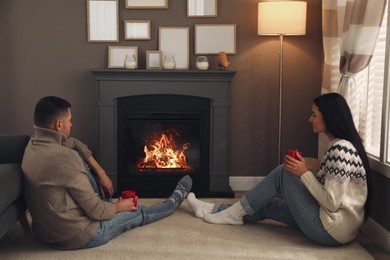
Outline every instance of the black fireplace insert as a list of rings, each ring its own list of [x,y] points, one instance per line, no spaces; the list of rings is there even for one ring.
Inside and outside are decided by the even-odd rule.
[[[166,197],[173,191],[178,180],[185,175],[190,175],[193,180],[193,191],[200,193],[209,191],[210,157],[210,129],[211,99],[193,96],[160,94],[152,94],[117,98],[117,156],[118,178],[118,191],[129,189],[136,190],[139,196],[146,197]]]

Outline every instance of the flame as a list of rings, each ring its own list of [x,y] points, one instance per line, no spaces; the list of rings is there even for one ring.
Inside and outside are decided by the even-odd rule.
[[[192,168],[187,164],[187,159],[184,153],[189,147],[189,143],[184,144],[181,150],[175,150],[176,145],[172,135],[161,134],[160,138],[153,141],[153,144],[150,145],[151,149],[149,150],[147,145],[144,146],[145,158],[137,164],[137,168],[183,168],[188,169]]]

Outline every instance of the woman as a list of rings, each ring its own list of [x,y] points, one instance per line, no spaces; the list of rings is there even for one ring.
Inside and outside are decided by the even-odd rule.
[[[298,154],[296,159],[288,155],[284,156],[284,164],[276,168],[259,184],[253,189],[244,195],[239,201],[232,205],[224,204],[214,204],[197,200],[193,192],[188,195],[187,201],[197,217],[202,218],[208,223],[240,225],[246,222],[252,222],[267,219],[273,219],[299,229],[311,240],[322,245],[331,246],[338,246],[352,241],[357,235],[361,225],[368,215],[370,196],[369,184],[370,170],[367,156],[358,133],[354,125],[351,112],[345,99],[337,93],[328,93],[315,98],[312,108],[312,113],[309,119],[315,133],[324,133],[330,141],[329,146],[322,159],[320,169],[315,175],[309,170],[304,158]]]

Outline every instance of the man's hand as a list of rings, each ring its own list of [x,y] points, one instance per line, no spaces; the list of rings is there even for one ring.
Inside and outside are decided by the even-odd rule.
[[[133,198],[126,199],[122,199],[121,196],[116,203],[116,212],[131,211],[137,210],[138,207],[134,206],[134,203]]]
[[[284,165],[283,163],[284,168],[293,174],[297,176],[301,176],[303,174],[308,171],[305,160],[304,159],[298,152],[297,155],[296,155],[298,159],[294,159],[294,158],[288,155],[285,155],[284,160]]]
[[[110,198],[114,193],[114,189],[112,183],[110,179],[107,175],[105,171],[94,158],[95,157],[91,156],[88,159],[88,163],[92,168],[98,177],[98,179],[99,189],[102,196],[105,197],[106,193],[106,191]]]
[[[99,180],[99,188],[100,192],[103,196],[104,198],[106,195],[106,191],[110,198],[114,193],[114,189],[112,183],[112,182],[103,170],[103,172],[101,173],[97,173]]]

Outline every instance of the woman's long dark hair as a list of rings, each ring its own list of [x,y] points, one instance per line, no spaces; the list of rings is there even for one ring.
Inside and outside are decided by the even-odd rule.
[[[327,130],[333,137],[347,140],[352,143],[357,150],[360,157],[363,163],[366,173],[367,187],[368,191],[367,198],[365,205],[365,220],[367,220],[369,214],[371,198],[371,181],[370,168],[368,158],[361,140],[361,138],[354,124],[352,115],[349,107],[344,97],[337,93],[330,93],[319,96],[314,99],[314,103],[322,114]]]

